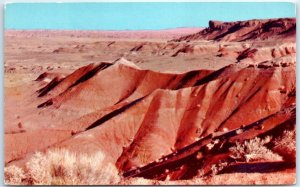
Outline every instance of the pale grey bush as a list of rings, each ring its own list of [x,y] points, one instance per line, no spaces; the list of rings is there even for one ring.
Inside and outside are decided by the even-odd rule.
[[[45,154],[37,152],[33,156],[26,164],[25,170],[20,169],[16,166],[12,166],[5,168],[5,180],[7,184],[22,184],[22,181],[27,181],[27,184],[42,185],[86,185],[107,184],[111,184],[119,182],[120,178],[117,170],[114,164],[105,162],[105,156],[100,152],[95,153],[91,155],[85,154],[76,154],[64,149],[58,149],[49,151]]]
[[[12,165],[4,168],[4,183],[8,185],[13,185],[18,184],[22,185],[23,184],[23,180],[27,178],[26,177],[25,173],[23,169],[14,165]]]
[[[285,130],[281,136],[275,139],[274,144],[274,148],[273,146],[272,150],[277,153],[283,157],[285,161],[296,162],[296,133],[295,129],[293,130]]]
[[[253,139],[246,141],[242,143],[237,142],[235,146],[230,148],[231,155],[230,155],[233,159],[247,162],[256,161],[281,161],[282,157],[277,154],[274,153],[264,145],[270,142],[271,138],[270,136],[265,137],[267,138],[261,139],[257,137]]]

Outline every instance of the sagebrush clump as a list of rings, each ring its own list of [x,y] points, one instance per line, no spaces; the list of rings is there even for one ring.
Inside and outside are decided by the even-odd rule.
[[[246,141],[242,142],[244,143],[236,142],[235,146],[230,148],[231,155],[229,156],[234,159],[240,161],[246,162],[257,161],[281,161],[282,157],[277,154],[274,153],[264,145],[270,142],[271,138],[272,137],[268,136],[263,139],[257,137],[253,139]]]
[[[275,152],[279,154],[283,157],[285,161],[294,162],[296,162],[296,133],[295,129],[291,130],[285,130],[281,136],[275,139],[274,143],[274,147],[271,149]]]
[[[221,161],[217,164],[213,164],[211,168],[212,175],[216,175],[230,164],[227,162],[223,162]]]
[[[85,154],[76,154],[71,152],[67,150],[52,150],[44,154],[39,152],[34,155],[26,164],[24,170],[16,166],[9,166],[5,168],[5,183],[8,184],[39,185],[84,185],[107,184],[111,184],[119,182],[120,178],[117,170],[113,164],[105,162],[105,157],[101,152],[95,153],[91,155]]]
[[[24,170],[16,166],[12,165],[4,168],[4,172],[5,184],[9,185],[13,185],[17,184],[21,185],[25,184],[23,182],[26,178],[26,176]]]

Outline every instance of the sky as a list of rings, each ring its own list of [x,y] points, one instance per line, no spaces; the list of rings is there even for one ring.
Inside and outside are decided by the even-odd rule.
[[[181,2],[173,3],[169,2],[160,3],[156,2],[144,3],[133,2],[123,3],[99,3],[12,3],[6,4],[4,16],[5,29],[34,29],[89,30],[150,30],[165,29],[183,27],[208,27],[208,20],[233,21],[255,19],[261,19],[285,17],[295,17],[295,4],[286,2],[232,2],[228,3],[222,2],[215,3],[209,2]]]

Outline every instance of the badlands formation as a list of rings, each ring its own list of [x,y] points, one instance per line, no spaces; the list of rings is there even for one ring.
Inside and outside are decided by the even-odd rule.
[[[295,134],[296,116],[296,19],[292,18],[230,22],[209,21],[209,28],[180,29],[156,31],[26,31],[6,30],[5,35],[5,161],[6,168],[13,165],[23,168],[36,152],[44,153],[56,149],[64,149],[77,154],[93,154],[100,151],[104,156],[103,167],[107,164],[118,178],[108,183],[113,184],[294,184],[296,175],[295,158]]]

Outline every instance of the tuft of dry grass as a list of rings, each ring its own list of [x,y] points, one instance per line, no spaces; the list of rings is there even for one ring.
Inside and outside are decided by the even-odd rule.
[[[236,142],[235,146],[230,148],[231,155],[230,155],[233,159],[241,161],[249,162],[254,161],[281,161],[282,157],[277,154],[274,153],[264,145],[270,142],[271,138],[272,137],[268,136],[263,139],[256,137],[253,139],[246,141],[242,142],[244,143]]]
[[[216,175],[230,164],[227,162],[223,162],[221,161],[217,164],[213,164],[211,167],[212,174],[213,176]]]
[[[274,146],[272,149],[273,151],[277,153],[283,157],[285,161],[294,162],[296,162],[296,133],[295,129],[293,130],[285,130],[282,135],[274,140]]]
[[[33,157],[27,162],[24,170],[18,167],[14,166],[10,166],[5,168],[5,183],[19,185],[17,184],[38,185],[85,185],[106,184],[110,184],[117,183],[120,179],[118,172],[115,166],[111,163],[105,163],[105,156],[100,152],[96,153],[92,155],[84,154],[76,154],[63,149],[58,149],[49,151],[45,154],[41,153],[35,153]]]
[[[16,184],[21,185],[25,184],[23,182],[26,178],[26,176],[24,170],[16,166],[12,165],[4,168],[4,172],[5,184],[10,185],[14,185]]]

